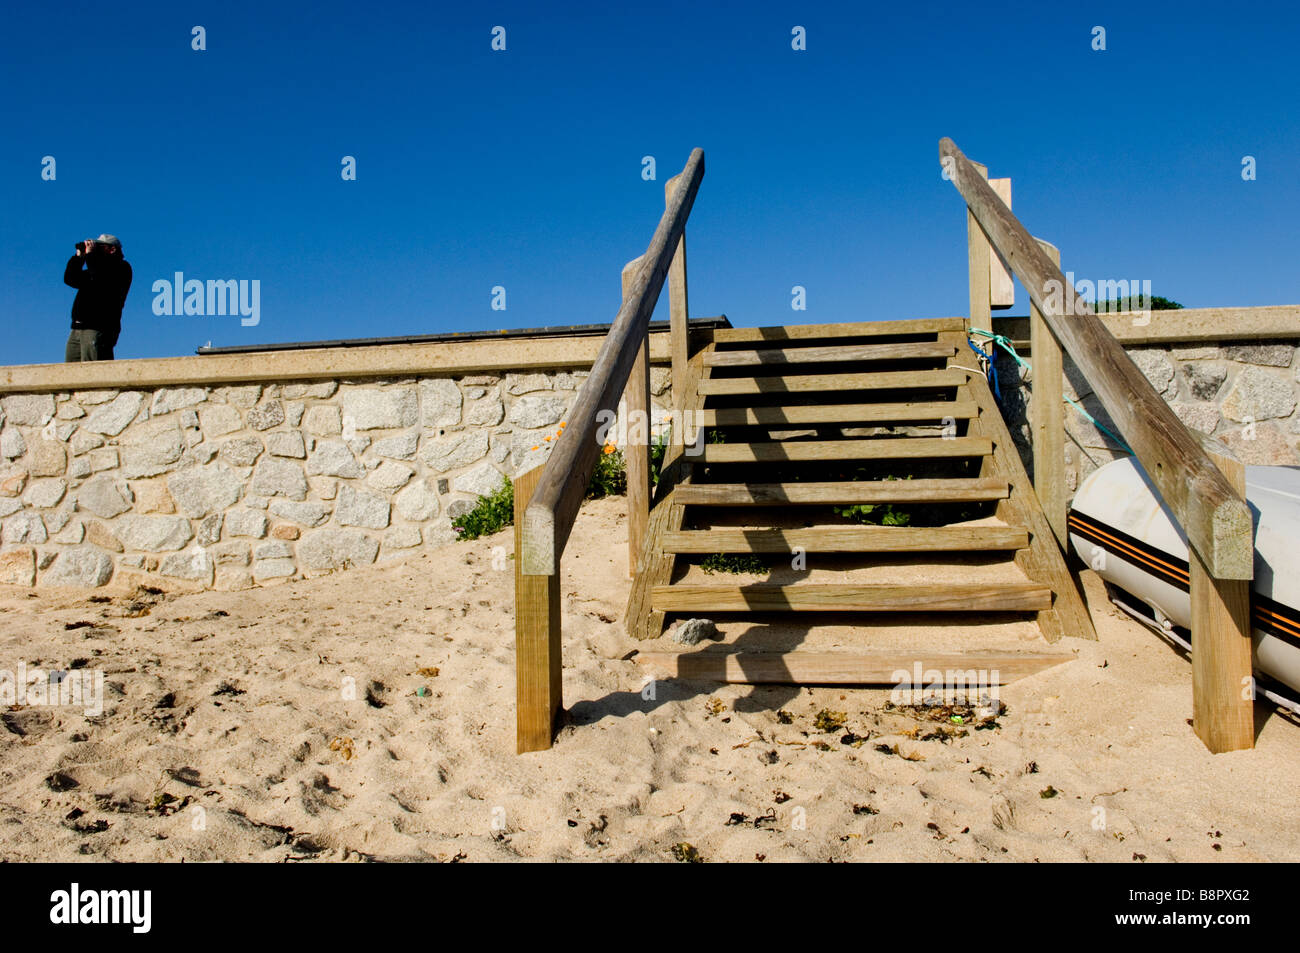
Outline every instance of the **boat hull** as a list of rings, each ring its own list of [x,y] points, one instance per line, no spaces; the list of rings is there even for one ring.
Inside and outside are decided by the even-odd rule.
[[[1160,621],[1191,630],[1187,539],[1135,458],[1124,458],[1101,467],[1084,480],[1072,502],[1068,520],[1069,541],[1081,558],[1105,579],[1152,608]],[[1246,468],[1247,501],[1253,516],[1255,539],[1254,579],[1252,585],[1253,658],[1255,668],[1300,695],[1300,468],[1250,466]]]

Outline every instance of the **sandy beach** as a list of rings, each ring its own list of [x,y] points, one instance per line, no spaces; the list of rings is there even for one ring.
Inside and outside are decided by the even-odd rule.
[[[1003,688],[1004,712],[980,725],[888,706],[888,690],[658,682],[651,699],[621,621],[628,590],[623,499],[587,502],[566,552],[563,596],[566,724],[551,752],[515,755],[511,532],[428,550],[405,561],[244,592],[150,591],[125,575],[100,592],[0,589],[0,667],[105,673],[102,713],[71,706],[11,705],[0,716],[0,857],[10,861],[595,860],[813,861],[930,860],[1159,862],[1299,860],[1300,723],[1258,705],[1256,750],[1211,756],[1190,730],[1191,670],[1188,660],[1106,603],[1099,579],[1084,575],[1100,642],[1064,641],[1074,660]]]

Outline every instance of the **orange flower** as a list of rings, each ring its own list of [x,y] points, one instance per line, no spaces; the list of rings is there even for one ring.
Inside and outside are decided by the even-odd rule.
[[[531,451],[535,451],[539,449],[539,446],[535,446],[531,448]]]
[[[614,453],[616,449],[615,444],[606,444],[603,450],[604,454],[608,455]]]

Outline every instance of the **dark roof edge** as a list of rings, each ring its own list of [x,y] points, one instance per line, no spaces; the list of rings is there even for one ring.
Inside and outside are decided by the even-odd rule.
[[[492,339],[600,336],[608,333],[611,324],[590,324],[517,329],[509,329],[371,338],[363,338],[216,347],[200,346],[195,351],[199,355],[232,354],[295,350],[478,341]],[[698,317],[689,319],[690,327],[706,329],[727,328],[733,326],[725,315],[714,317]],[[669,320],[651,321],[648,328],[652,332],[669,330]]]

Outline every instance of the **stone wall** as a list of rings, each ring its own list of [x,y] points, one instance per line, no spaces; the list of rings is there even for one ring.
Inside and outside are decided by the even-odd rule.
[[[1252,343],[1192,343],[1126,347],[1127,353],[1188,428],[1216,436],[1248,464],[1300,466],[1300,417],[1296,414],[1300,368],[1300,336],[1294,339]],[[1065,449],[1067,485],[1071,493],[1097,466],[1126,455],[1111,439],[1067,404],[1065,410],[1067,437]],[[1001,352],[997,365],[1004,411],[1027,467],[1033,473],[1027,418],[1032,391],[1032,374],[1026,386],[1010,357]],[[1113,433],[1119,432],[1068,355],[1065,360],[1066,393]]]
[[[333,380],[291,383],[18,393],[0,397],[0,584],[96,587],[115,581],[163,579],[201,587],[240,589],[394,559],[455,539],[452,522],[503,481],[543,462],[587,370]],[[670,405],[668,370],[654,366],[651,381],[658,418]]]

